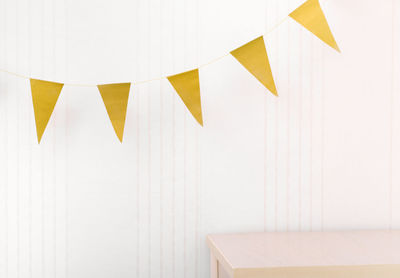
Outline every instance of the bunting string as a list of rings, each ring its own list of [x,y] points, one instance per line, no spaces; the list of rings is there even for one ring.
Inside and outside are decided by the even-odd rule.
[[[144,84],[156,81],[159,81],[167,78],[169,76],[160,76],[162,77],[157,77],[149,79],[137,81],[132,81],[131,84],[133,85],[137,85]],[[222,55],[211,60],[210,61],[203,64],[198,65],[196,68],[200,69],[208,66],[217,62],[226,57],[230,55],[230,53],[226,53]],[[290,17],[286,16],[285,17],[281,19],[281,20],[268,30],[261,36],[266,36],[271,33],[281,25],[289,19],[289,18]],[[73,83],[64,83],[63,82],[64,86],[85,87],[96,87],[99,85],[97,84]],[[3,69],[0,68],[0,72],[3,72],[24,79],[31,79],[32,77]],[[59,82],[61,81],[56,81]]]
[[[201,101],[199,69],[203,68],[220,60],[227,56],[231,55],[268,90],[277,97],[278,91],[274,79],[268,56],[264,37],[274,31],[290,17],[332,48],[339,52],[341,52],[336,42],[320,5],[319,0],[308,0],[277,23],[263,35],[231,51],[204,64],[200,65],[194,69],[177,74],[139,81],[127,83],[97,84],[85,84],[61,83],[44,80],[35,79],[21,74],[2,69],[0,71],[18,77],[30,80],[38,142],[39,144],[41,140],[63,87],[66,85],[70,86],[89,87],[97,87],[104,104],[113,128],[120,142],[122,143],[129,96],[131,85],[137,85],[167,79],[196,121],[203,127],[203,118]]]

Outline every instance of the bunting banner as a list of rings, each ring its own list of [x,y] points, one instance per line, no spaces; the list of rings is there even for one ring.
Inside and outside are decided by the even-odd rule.
[[[40,143],[43,134],[45,130],[51,116],[60,94],[64,84],[60,83],[46,81],[35,79],[30,79],[32,97],[35,119],[38,143]]]
[[[251,41],[208,63],[198,66],[196,69],[177,74],[137,82],[125,83],[116,83],[99,85],[95,84],[77,84],[59,83],[36,79],[3,69],[0,69],[0,71],[30,80],[37,136],[38,143],[40,143],[43,135],[54,109],[62,89],[64,85],[83,86],[96,86],[99,91],[115,133],[121,143],[123,140],[127,108],[131,84],[140,84],[162,79],[166,77],[196,121],[203,127],[203,119],[200,88],[199,69],[219,60],[221,58],[231,55],[268,90],[277,97],[278,94],[264,40],[265,34]],[[335,50],[340,51],[320,5],[319,0],[308,0],[292,12],[286,18],[290,17]],[[266,33],[267,34],[276,29],[285,20],[282,20]]]
[[[125,123],[127,107],[130,89],[131,83],[117,83],[115,84],[111,84],[97,85],[99,91],[104,103],[107,112],[115,132],[117,136],[122,144]]]
[[[167,78],[178,94],[190,112],[199,124],[203,126],[202,112],[201,105],[200,88],[199,77],[199,73],[198,69],[189,71],[168,77]]]
[[[309,0],[288,15],[324,42],[339,52],[341,52],[337,44],[331,31],[325,16],[320,5],[319,0]]]
[[[234,57],[271,92],[275,95],[278,96],[269,61],[263,37],[261,36],[250,42],[230,52],[233,57]]]

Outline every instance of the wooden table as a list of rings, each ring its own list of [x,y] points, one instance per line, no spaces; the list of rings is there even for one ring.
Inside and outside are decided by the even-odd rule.
[[[211,256],[211,278],[327,278],[400,278],[400,230],[398,231],[355,231],[333,232],[282,232],[208,235],[207,240]]]

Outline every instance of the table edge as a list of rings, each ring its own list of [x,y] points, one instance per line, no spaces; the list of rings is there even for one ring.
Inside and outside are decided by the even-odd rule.
[[[378,264],[374,265],[342,265],[312,266],[297,266],[279,267],[257,268],[234,268],[231,277],[236,278],[255,278],[262,277],[287,278],[313,278],[328,277],[357,278],[372,278],[383,274],[385,278],[400,277],[400,264]],[[330,276],[326,276],[329,272]]]

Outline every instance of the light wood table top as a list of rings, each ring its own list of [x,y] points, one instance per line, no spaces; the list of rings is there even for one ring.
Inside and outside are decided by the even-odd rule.
[[[276,278],[283,277],[301,277],[314,278],[333,277],[337,278],[344,277],[356,278],[361,277],[383,278],[388,277],[400,277],[400,231],[355,231],[333,232],[280,232],[209,235],[206,239],[212,255],[228,275],[235,278],[244,277],[272,277]]]

